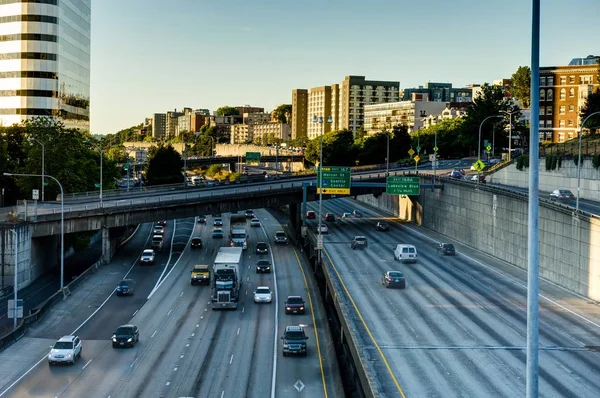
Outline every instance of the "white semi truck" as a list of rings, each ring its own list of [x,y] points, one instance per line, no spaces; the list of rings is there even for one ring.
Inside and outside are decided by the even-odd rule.
[[[222,309],[237,309],[239,298],[239,292],[241,284],[240,266],[242,258],[243,251],[242,247],[221,247],[218,252],[214,261],[211,282],[212,297],[211,298],[211,306],[213,310]]]
[[[245,251],[248,247],[248,237],[246,229],[246,219],[245,215],[241,214],[232,214],[230,220],[230,230],[229,243],[231,247],[240,247]]]

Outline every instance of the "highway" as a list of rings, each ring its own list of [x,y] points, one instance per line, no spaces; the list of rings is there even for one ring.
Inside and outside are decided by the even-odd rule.
[[[377,232],[373,225],[386,215],[349,198],[324,201],[323,212],[333,212],[337,217],[356,208],[363,211],[364,217],[330,223],[330,233],[324,237],[325,255],[343,282],[338,285],[351,307],[357,308],[352,317],[362,339],[363,348],[378,379],[379,392],[385,396],[430,397],[516,397],[525,395],[526,339],[526,276],[523,271],[470,248],[462,242],[453,242],[458,251],[456,257],[444,257],[436,251],[437,242],[443,241],[435,233],[413,225],[400,223],[389,217],[390,232]],[[540,397],[597,397],[600,390],[600,309],[598,305],[541,280],[540,290]],[[394,260],[392,250],[399,243],[415,244],[420,258],[416,264],[401,264]],[[405,274],[408,284],[406,290],[386,289],[381,285],[382,274],[388,270],[398,270]],[[365,235],[370,242],[367,250],[350,250],[350,242],[354,235]],[[314,227],[318,220],[309,220]],[[311,204],[312,211],[318,207]]]
[[[194,264],[211,264],[220,244],[226,245],[226,239],[211,239],[212,218],[208,217],[208,225],[195,224],[194,220],[169,221],[166,228],[165,247],[154,266],[133,266],[144,246],[148,247],[151,226],[145,225],[115,258],[122,266],[98,282],[99,288],[85,301],[68,311],[58,308],[28,333],[29,345],[37,349],[41,360],[55,339],[76,330],[83,341],[83,356],[74,366],[49,366],[43,359],[6,391],[11,383],[7,381],[0,391],[1,397],[110,397],[221,397],[225,396],[276,397],[294,394],[301,397],[332,397],[344,395],[324,311],[304,275],[304,268],[309,269],[292,246],[272,246],[273,236],[280,225],[264,210],[256,210],[262,222],[263,228],[248,228],[250,235],[249,249],[244,253],[242,297],[237,311],[211,311],[210,306],[210,288],[206,286],[192,286],[189,282],[190,270]],[[307,357],[282,357],[280,336],[287,324],[303,324],[309,337]],[[132,323],[140,327],[140,341],[134,348],[113,350],[110,340],[113,331],[123,323]],[[258,240],[269,242],[272,255],[267,256],[275,265],[275,273],[256,275],[254,247]],[[286,296],[298,293],[304,297],[310,310],[306,315],[285,315],[282,307]],[[137,291],[133,297],[118,297],[109,293],[131,267],[128,277],[137,280]],[[267,285],[277,292],[277,302],[272,304],[254,304],[253,289],[260,285]],[[201,236],[205,244],[204,248],[192,251],[187,244],[191,236]],[[228,229],[228,216],[224,215],[224,230]],[[90,312],[98,308],[98,312],[90,318]]]

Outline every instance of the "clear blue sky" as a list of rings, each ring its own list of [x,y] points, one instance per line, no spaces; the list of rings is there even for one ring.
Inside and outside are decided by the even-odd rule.
[[[280,103],[291,103],[291,90],[342,82],[345,75],[362,75],[375,80],[399,80],[402,88],[424,85],[427,81],[450,82],[456,87],[510,77],[519,65],[530,65],[531,0],[369,0],[319,0],[284,1],[260,0],[102,0],[92,2],[92,21],[91,124],[93,133],[112,133],[139,123],[152,114],[186,106],[214,110],[220,106],[250,104],[271,110]],[[566,65],[572,58],[600,54],[600,0],[542,0],[541,47],[541,66]]]

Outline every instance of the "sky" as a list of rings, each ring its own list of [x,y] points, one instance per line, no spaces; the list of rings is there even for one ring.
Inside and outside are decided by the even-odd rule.
[[[185,107],[215,109],[221,106],[250,105],[264,107],[267,112],[284,103],[291,103],[291,90],[341,83],[346,75],[363,75],[368,79],[400,81],[400,88],[418,87],[429,82],[450,82],[456,87],[510,77],[519,66],[531,64],[531,0],[312,0],[288,1],[256,0],[99,0],[92,3],[91,106],[91,130],[93,134],[113,133],[140,123],[152,114]],[[541,0],[540,66],[567,65],[572,58],[600,55],[600,23],[600,0]]]

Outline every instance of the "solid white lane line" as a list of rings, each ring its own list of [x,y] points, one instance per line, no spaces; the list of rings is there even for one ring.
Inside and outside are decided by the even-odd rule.
[[[135,359],[130,366],[130,368],[133,368],[135,364],[136,363],[138,358],[135,358]]]
[[[171,316],[170,315],[172,311],[172,309],[168,311],[167,316]]]
[[[234,355],[231,355],[230,362],[228,363],[232,364],[233,359]]]
[[[155,335],[156,335],[157,331],[156,329],[151,336],[152,339]]]
[[[92,359],[90,359],[82,368],[83,371],[92,361]]]
[[[137,310],[133,313],[133,317],[137,314],[139,310]]]

